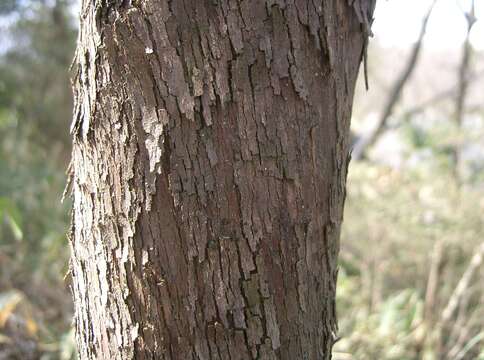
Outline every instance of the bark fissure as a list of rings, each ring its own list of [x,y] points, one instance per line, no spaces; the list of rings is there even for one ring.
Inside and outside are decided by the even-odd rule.
[[[372,1],[358,1],[360,7],[340,1],[294,0],[241,1],[233,0],[174,1],[157,0],[86,2],[82,4],[80,37],[77,53],[78,74],[74,79],[76,102],[73,124],[73,233],[71,244],[77,339],[81,359],[329,359],[337,331],[335,308],[336,263],[349,150],[348,135],[353,92],[364,42],[360,25],[370,21]]]

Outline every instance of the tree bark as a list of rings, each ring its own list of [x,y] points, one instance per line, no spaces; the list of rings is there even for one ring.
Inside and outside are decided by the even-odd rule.
[[[375,1],[246,0],[182,0],[82,1],[80,37],[76,56],[77,72],[73,82],[76,101],[72,127],[73,141],[72,170],[73,218],[71,238],[73,289],[78,350],[83,359],[329,359],[336,336],[335,292],[339,238],[349,157],[349,126],[354,87]]]

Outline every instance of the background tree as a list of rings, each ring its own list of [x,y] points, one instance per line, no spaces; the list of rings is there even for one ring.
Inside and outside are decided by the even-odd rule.
[[[465,103],[470,80],[470,76],[472,73],[471,61],[472,53],[472,45],[470,41],[470,35],[474,25],[477,20],[475,16],[475,4],[472,0],[469,12],[464,12],[467,24],[467,31],[463,46],[461,59],[458,71],[458,90],[455,103],[455,120],[460,131],[464,120],[465,108]],[[454,170],[456,181],[460,181],[461,173],[460,165],[461,150],[462,144],[456,144],[452,152],[454,164]]]
[[[405,86],[417,65],[421,50],[429,19],[437,0],[435,0],[431,3],[430,7],[423,20],[418,38],[416,42],[413,46],[404,68],[392,87],[385,102],[383,110],[375,127],[369,135],[360,137],[353,147],[352,156],[355,160],[358,160],[365,156],[366,149],[372,146],[378,139],[384,131],[387,125],[388,120],[391,116]]]
[[[254,1],[187,1],[146,0],[137,2],[108,3],[83,1],[76,64],[72,170],[73,201],[72,266],[76,330],[81,359],[134,358],[197,359],[329,359],[337,334],[335,299],[338,248],[349,153],[348,135],[354,88],[373,13],[374,1]]]

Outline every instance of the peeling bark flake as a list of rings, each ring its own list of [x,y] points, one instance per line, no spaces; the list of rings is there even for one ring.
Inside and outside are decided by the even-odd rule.
[[[72,170],[73,221],[71,247],[76,336],[80,359],[115,359],[207,359],[330,359],[337,330],[335,308],[336,265],[349,149],[349,127],[353,94],[361,55],[364,50],[372,15],[374,0],[324,1],[301,0],[191,1],[149,0],[129,1],[82,1],[79,42],[75,59]]]

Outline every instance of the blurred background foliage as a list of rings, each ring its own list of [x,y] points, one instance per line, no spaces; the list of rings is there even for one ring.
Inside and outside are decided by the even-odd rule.
[[[483,53],[472,49],[467,71],[470,82],[466,82],[465,103],[462,121],[456,121],[456,109],[462,82],[458,75],[462,67],[460,47],[444,54],[434,52],[424,55],[415,65],[414,74],[405,84],[379,138],[358,161],[353,161],[350,167],[340,263],[338,290],[338,307],[341,339],[335,344],[335,360],[364,359],[484,359],[484,283],[483,279],[484,189],[484,116],[482,91],[474,84],[484,68]],[[70,0],[0,0],[0,154],[0,359],[73,359],[75,355],[71,320],[73,311],[67,282],[64,278],[67,272],[69,251],[66,236],[69,224],[69,202],[61,203],[70,151],[69,128],[72,104],[68,70],[74,52],[76,33],[75,3]],[[389,95],[411,52],[410,48],[389,48],[379,44],[378,33],[369,52],[370,92],[366,92],[362,83],[358,83],[353,124],[355,143],[368,136],[383,111],[385,97]]]
[[[70,155],[68,130],[72,109],[68,68],[73,57],[76,35],[76,24],[69,1],[2,0],[0,8],[1,19],[0,66],[0,359],[71,359],[73,352],[71,329],[72,306],[64,279],[69,251],[66,238],[69,215],[69,204],[60,202],[65,182],[65,171]]]

